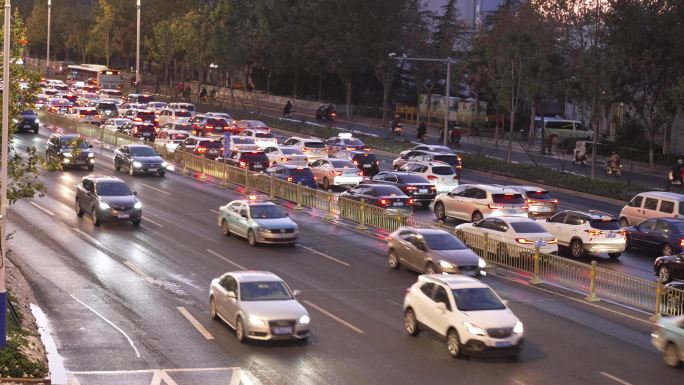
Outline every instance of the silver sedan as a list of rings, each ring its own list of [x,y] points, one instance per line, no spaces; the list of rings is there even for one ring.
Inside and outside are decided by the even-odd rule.
[[[341,159],[329,158],[315,160],[310,166],[312,172],[324,189],[326,190],[334,186],[357,186],[363,179],[362,173],[358,169],[351,161]]]
[[[300,292],[291,290],[284,281],[273,273],[262,271],[237,271],[226,273],[213,280],[210,286],[210,312],[212,319],[221,319],[235,330],[238,341],[244,342],[248,339],[269,340],[306,340],[309,336],[309,324],[310,320],[307,310],[294,298]]]

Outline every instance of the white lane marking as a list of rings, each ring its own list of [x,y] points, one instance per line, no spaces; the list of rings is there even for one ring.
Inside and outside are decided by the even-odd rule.
[[[210,209],[209,211],[216,213],[216,214],[220,214],[220,212],[216,210]]]
[[[162,228],[165,226],[151,219],[147,216],[146,215],[145,221],[148,222],[149,222],[161,228]],[[147,215],[149,215],[148,213]]]
[[[128,342],[135,352],[136,356],[139,358],[141,357],[140,353],[130,337],[120,328],[101,314],[94,309],[83,302],[72,294],[69,294],[72,298],[88,309],[111,326],[122,334],[126,338]]]
[[[389,299],[386,299],[387,302],[400,306],[402,306],[402,307],[404,306],[400,303]]]
[[[334,257],[333,257],[309,247],[305,246],[300,246],[303,248],[313,253],[321,256],[328,259],[348,267],[351,265]]]
[[[42,341],[47,353],[48,361],[48,366],[51,377],[53,383],[58,384],[66,383],[67,379],[67,374],[64,365],[64,359],[59,353],[54,340],[49,329],[49,323],[46,315],[38,305],[31,303],[29,305],[32,313],[35,317],[41,341]]]
[[[154,374],[151,382],[150,385],[160,385],[162,381],[162,380],[168,385],[178,385],[169,375],[166,371],[162,370],[154,370]]]
[[[600,372],[601,375],[610,379],[622,385],[632,385],[632,384],[617,377],[606,372]]]
[[[240,369],[235,369],[237,370],[233,371],[229,385],[239,385],[241,381],[242,377],[242,373],[241,373]],[[246,381],[242,381],[245,385],[251,383],[247,381]]]
[[[98,246],[103,246],[103,245],[100,241],[78,228],[72,228],[72,230],[78,234],[83,238],[88,241]]]
[[[36,203],[32,201],[28,203],[41,211],[42,211],[48,215],[53,216],[55,216],[55,214],[47,209]]]
[[[303,302],[317,310],[327,316],[349,328],[356,332],[360,334],[366,333],[361,329],[348,322],[337,316],[331,313],[317,305],[305,299]]]
[[[227,258],[212,250],[208,249],[206,249],[207,252],[221,259],[238,268],[242,270],[248,270],[248,269],[241,265]]]
[[[132,270],[142,278],[142,279],[151,284],[158,284],[158,281],[154,279],[142,270],[140,267],[133,263],[129,261],[124,261],[124,264]]]
[[[159,192],[165,194],[169,196],[172,194],[170,193],[165,191],[154,187],[144,183],[142,185],[146,187]]]
[[[156,370],[162,370],[168,372],[194,372],[217,371],[221,371],[236,370],[240,368],[236,367],[213,367],[211,368],[180,368],[158,369],[125,370],[103,371],[69,371],[68,374],[77,374],[86,375],[90,374],[97,375],[106,375],[146,373],[152,373]]]
[[[199,332],[201,334],[208,340],[213,340],[214,336],[190,313],[185,307],[179,306],[181,307],[177,307],[177,310],[196,328]]]

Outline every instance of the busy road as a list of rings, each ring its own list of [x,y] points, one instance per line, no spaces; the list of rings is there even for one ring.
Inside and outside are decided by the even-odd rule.
[[[312,212],[291,210],[291,204],[284,204],[291,218],[300,225],[300,240],[295,248],[274,246],[250,247],[244,239],[222,236],[216,222],[218,207],[245,195],[173,172],[164,177],[131,176],[113,169],[111,149],[95,149],[95,170],[58,171],[43,177],[48,186],[47,197],[14,205],[11,212],[10,232],[16,230],[11,246],[17,252],[16,262],[36,289],[36,295],[46,313],[72,383],[89,384],[148,384],[145,370],[172,369],[178,384],[226,383],[226,373],[197,374],[196,368],[241,368],[241,383],[286,384],[425,384],[452,383],[457,377],[464,382],[522,384],[562,383],[567,384],[611,384],[680,383],[679,373],[665,368],[648,337],[652,326],[643,314],[609,312],[577,300],[573,294],[562,296],[522,284],[516,276],[493,269],[484,280],[506,300],[525,326],[525,343],[518,359],[456,360],[449,357],[442,341],[423,332],[417,339],[407,335],[402,324],[402,305],[405,289],[415,282],[418,275],[407,270],[391,271],[387,266],[385,243],[339,224],[319,221]],[[311,316],[312,335],[306,343],[276,342],[239,344],[228,325],[210,320],[208,306],[209,281],[231,270],[268,270],[281,276],[289,286],[302,292],[299,299]],[[94,226],[90,218],[77,218],[74,208],[75,187],[83,176],[93,173],[121,177],[143,202],[143,220],[139,229],[127,223]],[[604,262],[606,266],[650,278],[651,257],[627,254],[615,262]],[[40,135],[20,134],[14,138],[17,149],[35,145],[42,150],[50,131],[41,127]],[[563,205],[596,208],[597,202],[558,193]],[[493,180],[465,172],[462,181],[488,182]],[[429,209],[415,209],[417,214],[435,218]],[[618,207],[601,204],[600,208],[614,213]]]

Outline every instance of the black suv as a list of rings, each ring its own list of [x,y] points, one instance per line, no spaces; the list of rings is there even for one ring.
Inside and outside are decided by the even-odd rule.
[[[114,151],[114,169],[118,171],[123,168],[128,170],[129,174],[134,175],[140,173],[155,173],[162,177],[164,177],[166,171],[167,163],[154,149],[147,145],[135,144],[123,145]]]
[[[269,167],[270,163],[269,159],[263,151],[251,150],[233,150],[228,153],[226,158],[219,159],[219,161],[223,162],[235,167],[246,168],[252,171],[256,171],[260,172],[267,169]]]
[[[376,155],[363,150],[342,150],[335,153],[332,157],[342,159],[348,160],[354,163],[364,176],[375,176],[379,171],[379,162]]]
[[[89,176],[83,178],[81,182],[76,188],[76,194],[75,207],[77,215],[81,217],[86,213],[90,215],[95,226],[99,226],[106,221],[131,221],[136,227],[141,223],[142,215],[142,203],[136,198],[137,193],[131,191],[127,184],[119,178],[102,176]]]
[[[16,131],[32,131],[36,135],[39,131],[39,120],[37,114],[32,110],[26,110],[21,112],[19,118],[15,120],[14,119]]]
[[[156,127],[152,124],[144,122],[128,122],[121,127],[121,131],[126,134],[133,137],[154,142],[156,138],[157,132]]]
[[[77,134],[52,134],[47,142],[46,149],[46,161],[58,161],[63,169],[71,166],[80,167],[86,167],[90,170],[94,169],[95,160],[91,145],[83,138]]]

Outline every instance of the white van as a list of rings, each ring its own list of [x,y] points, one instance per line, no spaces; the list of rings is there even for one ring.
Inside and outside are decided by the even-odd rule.
[[[619,215],[620,226],[624,227],[638,224],[644,220],[652,218],[677,218],[684,217],[684,195],[674,193],[653,191],[638,194],[624,206]]]
[[[555,142],[561,144],[566,139],[583,139],[590,140],[593,136],[593,132],[587,128],[584,124],[578,121],[558,118],[552,118],[544,117],[544,128],[545,138],[549,139],[554,138]],[[542,118],[540,117],[535,117],[535,125],[538,136],[541,136]]]

